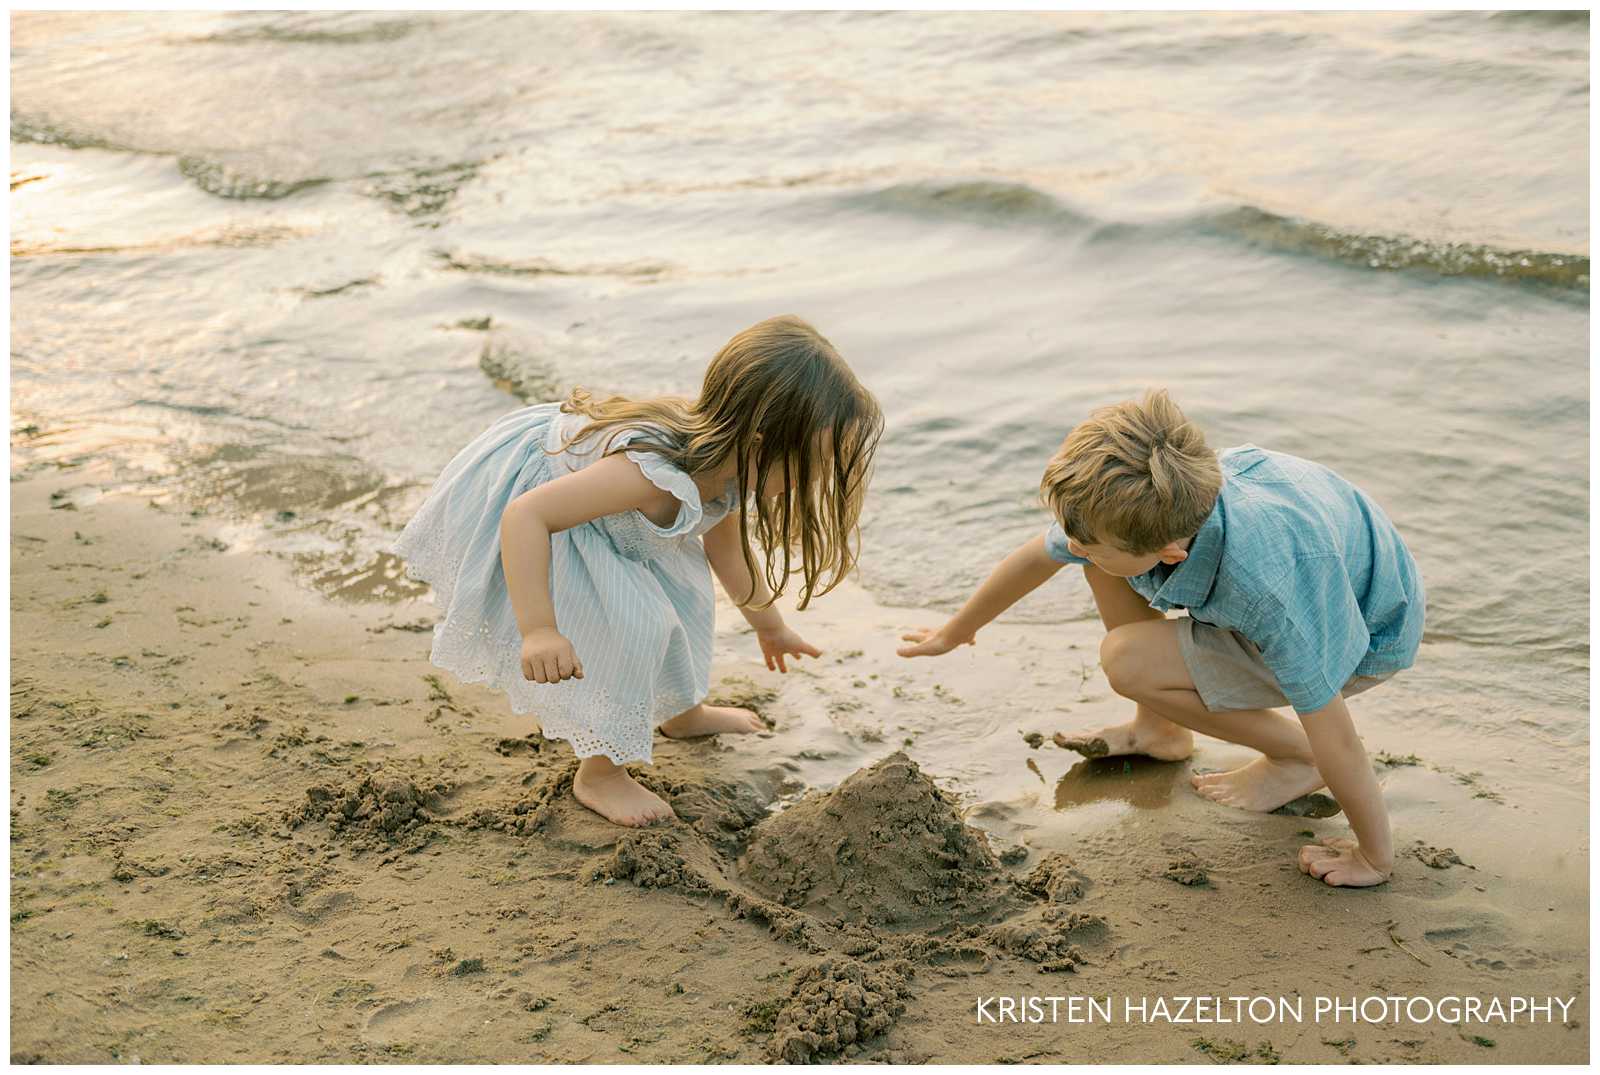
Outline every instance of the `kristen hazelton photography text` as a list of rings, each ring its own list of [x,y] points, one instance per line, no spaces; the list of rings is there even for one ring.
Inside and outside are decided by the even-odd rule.
[[[1554,558],[1588,541],[1588,12],[193,12],[12,14],[11,1033],[13,1062],[1585,1063],[1588,1059],[1588,584]]]
[[[1520,1022],[1566,1023],[1576,998],[1540,997],[1404,997],[1398,996],[1322,997],[1284,996],[1146,996],[1117,998],[1074,995],[978,997],[975,1007],[977,1023],[1066,1023],[1157,1022],[1194,1025],[1259,1024],[1309,1021],[1317,1023],[1424,1023],[1438,1021],[1453,1025],[1472,1023],[1501,1024]]]

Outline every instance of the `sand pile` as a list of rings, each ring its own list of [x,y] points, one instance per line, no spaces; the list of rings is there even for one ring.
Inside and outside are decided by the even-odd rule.
[[[772,1060],[793,1064],[840,1055],[853,1057],[864,1043],[886,1031],[905,1010],[905,999],[911,995],[906,983],[913,971],[904,961],[871,966],[852,959],[828,959],[805,970],[794,982],[789,998],[778,1011],[767,1049]]]
[[[1012,878],[981,833],[963,823],[954,801],[901,752],[849,777],[833,791],[808,797],[780,814],[760,820],[760,807],[735,787],[705,780],[681,781],[653,773],[639,778],[670,800],[679,816],[672,826],[625,833],[587,876],[590,883],[627,881],[643,889],[664,889],[721,900],[735,916],[766,923],[775,935],[822,959],[799,973],[786,997],[756,1003],[747,1013],[753,1029],[770,1033],[766,1051],[772,1061],[801,1062],[853,1057],[892,1026],[905,1009],[914,966],[987,968],[997,956],[1026,960],[1045,972],[1071,972],[1086,962],[1083,947],[1103,947],[1110,932],[1104,918],[1067,908],[1082,899],[1089,881],[1067,854],[1047,853],[1024,878]],[[530,794],[524,815],[571,808],[551,802],[554,781]]]
[[[307,789],[305,802],[287,814],[285,819],[290,828],[297,828],[306,823],[325,820],[331,832],[356,835],[359,843],[386,845],[408,845],[427,839],[423,829],[435,820],[452,788],[442,781],[418,782],[412,778],[378,771],[364,776],[356,783],[343,787],[319,785]]]
[[[896,752],[877,764],[852,775],[833,791],[806,799],[758,826],[738,866],[745,881],[779,903],[824,917],[906,929],[923,928],[996,917],[1015,905],[1014,889],[983,834],[963,824],[952,799],[934,785],[903,752]]]

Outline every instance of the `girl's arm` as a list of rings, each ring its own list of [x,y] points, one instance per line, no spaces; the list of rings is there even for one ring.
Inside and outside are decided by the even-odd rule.
[[[603,516],[637,508],[658,525],[668,525],[678,511],[679,501],[647,479],[636,464],[620,453],[520,494],[505,508],[500,521],[501,558],[510,598],[523,641],[522,662],[525,678],[551,684],[584,673],[571,644],[557,630],[549,583],[550,535]]]
[[[762,574],[752,572],[745,559],[737,512],[731,514],[704,535],[703,541],[707,559],[728,595],[757,634],[768,668],[786,672],[785,656],[806,654],[817,658],[822,652],[804,641],[786,625],[777,606],[748,607],[765,605],[772,597],[771,590]]]
[[[764,577],[750,571],[741,547],[738,513],[733,512],[704,534],[703,541],[707,559],[728,595],[752,627],[758,630],[780,628],[784,619],[774,604],[764,608],[748,607],[766,605],[772,595]]]
[[[975,644],[976,632],[1029,593],[1048,580],[1065,565],[1047,555],[1044,536],[1040,535],[1030,540],[1007,556],[959,611],[938,630],[919,629],[901,637],[914,644],[896,651],[903,657],[927,656],[943,654],[961,644]]]

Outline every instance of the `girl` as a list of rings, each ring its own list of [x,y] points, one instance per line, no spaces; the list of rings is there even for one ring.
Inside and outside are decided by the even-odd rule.
[[[821,654],[787,626],[773,603],[795,571],[803,577],[799,607],[832,588],[854,567],[857,521],[883,419],[879,408],[827,340],[797,317],[776,317],[734,335],[708,366],[699,399],[595,400],[579,389],[565,403],[528,406],[501,418],[451,460],[391,550],[406,560],[408,575],[430,583],[445,614],[434,630],[431,661],[462,679],[507,691],[514,714],[537,712],[544,735],[568,740],[582,759],[573,786],[578,801],[616,824],[638,826],[673,815],[669,805],[635,781],[622,766],[651,760],[653,728],[674,739],[763,728],[750,710],[707,706],[714,609],[711,569],[756,632],[767,666],[786,673],[785,657]],[[761,549],[760,568],[749,544],[752,535]]]

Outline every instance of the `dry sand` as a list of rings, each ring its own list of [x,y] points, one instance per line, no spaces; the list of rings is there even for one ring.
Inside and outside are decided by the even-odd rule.
[[[609,827],[570,799],[571,751],[509,715],[499,697],[436,675],[427,662],[427,604],[328,601],[276,558],[230,548],[217,515],[165,497],[96,494],[111,478],[93,464],[12,478],[12,1060],[52,1062],[697,1062],[826,1059],[957,1062],[1584,1062],[1588,1055],[1585,918],[1568,906],[1553,930],[1545,890],[1463,848],[1403,845],[1393,883],[1371,892],[1332,891],[1301,876],[1290,863],[1303,832],[1339,833],[1343,822],[1240,814],[1185,794],[1186,766],[1084,762],[1045,805],[1078,810],[1104,789],[1138,808],[1068,833],[1024,822],[1026,794],[967,805],[913,759],[954,755],[895,732],[895,718],[925,706],[951,706],[1006,665],[894,665],[893,631],[927,617],[831,595],[834,637],[853,631],[864,643],[786,679],[760,669],[732,626],[719,641],[718,694],[758,705],[776,730],[738,743],[659,741],[648,782],[673,802],[679,821],[644,833]],[[1577,995],[1568,1025],[977,1025],[978,997],[1074,995],[1121,998],[1192,995]],[[1033,712],[1002,733],[1038,779],[1059,715]],[[828,747],[850,737],[874,764]]]

